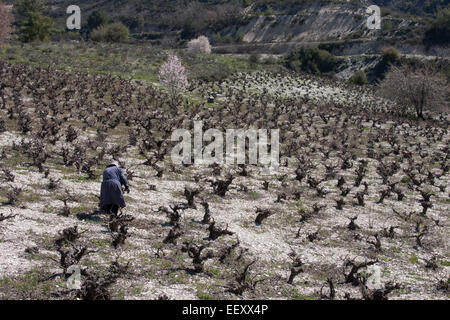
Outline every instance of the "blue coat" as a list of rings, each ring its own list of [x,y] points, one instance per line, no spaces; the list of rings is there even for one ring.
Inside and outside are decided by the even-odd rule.
[[[117,205],[122,208],[126,207],[126,205],[123,194],[122,185],[128,187],[128,183],[127,179],[123,173],[122,169],[116,166],[110,166],[105,169],[103,176],[103,180],[101,185],[100,204],[100,208],[103,208],[107,205]]]

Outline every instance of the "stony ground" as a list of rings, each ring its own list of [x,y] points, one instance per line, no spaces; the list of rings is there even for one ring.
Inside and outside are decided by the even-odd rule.
[[[362,122],[361,135],[354,134],[352,143],[360,152],[353,161],[353,169],[340,170],[341,160],[335,153],[323,155],[319,146],[330,143],[330,136],[311,143],[310,148],[317,147],[307,159],[316,166],[307,176],[319,180],[324,194],[320,195],[304,180],[296,180],[296,163],[290,161],[274,175],[261,175],[259,166],[247,166],[248,175],[240,174],[241,168],[224,167],[221,174],[232,173],[236,176],[224,197],[215,194],[211,185],[203,177],[215,177],[214,168],[203,166],[175,167],[166,159],[163,166],[169,168],[161,178],[155,176],[155,171],[142,164],[144,160],[135,147],[130,147],[120,161],[125,164],[127,174],[133,173],[130,183],[131,193],[126,195],[127,206],[122,212],[135,218],[128,226],[128,237],[123,245],[114,248],[106,214],[96,211],[103,165],[94,166],[95,178],[88,179],[74,168],[65,166],[58,160],[51,159],[46,165],[49,170],[47,177],[35,167],[30,165],[27,157],[12,149],[23,137],[12,122],[7,122],[8,130],[0,134],[0,147],[9,152],[1,162],[14,174],[14,181],[4,185],[23,188],[18,202],[13,205],[7,203],[7,195],[3,192],[0,214],[16,216],[0,222],[0,298],[63,299],[72,298],[61,275],[60,257],[54,243],[62,229],[77,226],[81,235],[76,243],[95,251],[83,257],[79,265],[102,274],[112,262],[129,263],[129,270],[110,287],[114,299],[320,299],[329,294],[329,279],[336,290],[336,299],[361,298],[361,287],[346,283],[345,276],[349,274],[349,260],[355,264],[373,261],[376,268],[361,268],[357,273],[367,277],[378,268],[381,272],[381,283],[369,288],[382,290],[391,283],[400,285],[388,295],[390,299],[449,299],[448,280],[450,275],[449,240],[449,197],[450,173],[444,173],[431,185],[421,185],[432,193],[432,206],[424,217],[419,214],[422,209],[420,188],[415,188],[403,170],[409,165],[406,159],[399,163],[401,169],[388,179],[404,191],[404,199],[400,202],[393,193],[379,203],[380,193],[386,186],[377,171],[378,160],[368,157],[365,143],[379,131],[388,132],[393,127],[409,148],[418,145],[420,150],[411,156],[432,172],[441,173],[438,160],[432,160],[433,155],[448,147],[450,136],[446,129],[441,138],[431,142],[424,133],[427,127],[416,128],[406,123],[399,129],[394,122]],[[239,76],[228,82],[197,88],[198,95],[215,95],[219,101],[228,97],[227,90],[243,90],[252,96],[268,89],[272,96],[294,96],[307,102],[361,103],[378,100],[368,92],[362,97],[343,87],[323,85],[316,80],[256,74]],[[201,189],[200,194],[194,198],[196,208],[183,209],[180,223],[184,232],[173,245],[163,242],[172,227],[160,207],[187,203],[184,193],[186,187]],[[204,272],[193,272],[193,260],[182,248],[183,242],[208,245],[204,252],[212,251],[213,257],[204,261]],[[201,223],[205,212],[201,201],[206,201],[217,226],[234,232],[214,240],[209,238],[208,225]],[[364,184],[353,186],[355,171],[360,161],[367,161],[367,169],[364,179],[368,189],[364,206],[357,206],[356,194],[364,190]],[[250,264],[249,271],[245,278],[250,287],[241,294],[228,292],[237,277]],[[333,128],[333,120],[326,124],[315,115],[310,130],[319,135],[327,128]],[[109,144],[126,141],[127,136],[120,124],[107,138]],[[74,196],[68,203],[71,212],[67,217],[63,215],[64,206],[61,200],[66,189]],[[269,209],[272,214],[259,225],[255,223],[258,209]],[[343,198],[337,184],[339,178],[344,178],[350,189]],[[221,251],[239,242],[223,262],[219,259]],[[322,181],[327,172],[325,165],[337,165],[336,173]],[[390,151],[388,144],[383,139],[375,144],[378,150]],[[291,284],[287,283],[292,268],[301,270]],[[95,135],[95,131],[88,128],[78,140]],[[399,161],[397,156],[387,154],[382,161]],[[357,217],[355,231],[349,226],[352,217]],[[416,235],[426,229],[419,246]],[[336,200],[346,199],[342,209],[338,207]],[[49,187],[50,179],[58,181],[55,188]],[[357,129],[350,119],[349,132]],[[335,127],[343,126],[337,117]],[[395,227],[393,234],[389,234],[389,227]],[[312,213],[314,206],[319,208],[317,213]],[[447,280],[447,291],[442,287]]]

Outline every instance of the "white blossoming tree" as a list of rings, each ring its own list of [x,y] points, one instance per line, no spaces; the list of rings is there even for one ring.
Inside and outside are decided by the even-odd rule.
[[[201,36],[196,39],[191,40],[188,44],[188,51],[192,53],[199,53],[210,54],[211,52],[211,46],[209,40],[206,36]]]
[[[188,85],[188,81],[187,74],[185,67],[183,66],[179,57],[173,54],[169,54],[168,59],[161,67],[159,71],[159,80],[161,85],[166,88],[169,96],[171,106],[174,107],[181,101],[182,93]]]

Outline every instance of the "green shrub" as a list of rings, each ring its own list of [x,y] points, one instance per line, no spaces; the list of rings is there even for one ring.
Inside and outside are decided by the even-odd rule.
[[[387,20],[384,20],[382,26],[383,33],[384,32],[389,32],[393,29],[393,25],[392,25],[391,21]]]
[[[101,26],[93,31],[92,30],[91,36],[91,40],[98,42],[122,42],[128,39],[129,35],[129,31],[127,27],[118,21],[117,23]]]
[[[337,58],[333,55],[327,51],[316,48],[308,49],[303,49],[291,52],[286,59],[286,67],[295,71],[302,71],[313,74],[318,74],[334,72],[338,64]]]
[[[244,34],[242,32],[238,32],[235,38],[235,40],[237,43],[241,43],[243,42]]]
[[[43,13],[46,8],[43,2],[36,0],[23,0],[17,5],[16,12],[19,17],[19,24],[20,28],[19,31],[20,35],[19,37],[22,42],[43,41],[48,41],[50,33],[53,23],[52,19],[44,15]]]
[[[358,70],[360,71],[355,72],[351,78],[350,77],[349,82],[358,85],[364,85],[368,83],[366,73],[362,70]]]
[[[103,25],[106,25],[107,23],[107,19],[106,15],[103,12],[95,11],[91,13],[88,18],[88,27],[91,31],[96,29]]]
[[[250,64],[254,65],[255,64],[259,63],[260,59],[260,55],[256,53],[252,53],[249,57],[249,60]]]
[[[381,53],[382,61],[386,64],[395,64],[399,62],[400,58],[400,53],[396,48],[392,47],[388,47],[383,49],[382,49]]]
[[[385,77],[386,73],[390,70],[391,66],[397,66],[401,65],[400,52],[396,48],[392,47],[387,47],[382,49],[380,53],[382,59],[378,62],[373,71],[373,75],[375,76],[377,82],[382,81]]]

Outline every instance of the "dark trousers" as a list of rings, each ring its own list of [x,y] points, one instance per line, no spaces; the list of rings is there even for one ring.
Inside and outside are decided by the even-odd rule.
[[[117,205],[109,204],[111,205],[105,205],[103,209],[108,213],[113,213],[111,214],[117,215],[119,210],[119,206]]]

